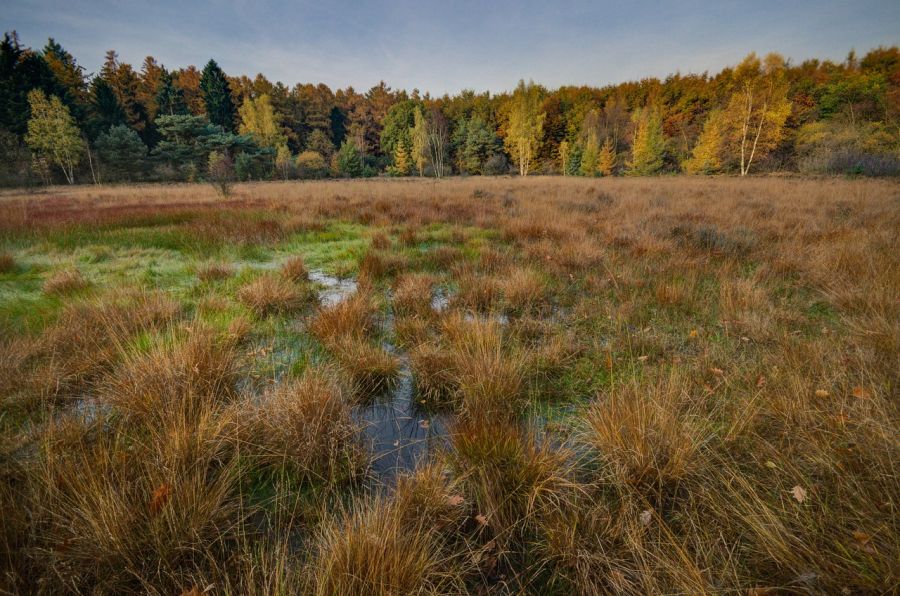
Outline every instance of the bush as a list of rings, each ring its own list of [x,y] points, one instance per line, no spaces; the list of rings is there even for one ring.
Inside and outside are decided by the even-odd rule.
[[[222,153],[214,151],[209,154],[208,161],[208,175],[210,183],[214,186],[218,193],[225,197],[229,196],[235,177],[235,173],[234,164],[230,156],[226,153]]]
[[[307,179],[315,179],[324,178],[327,174],[327,165],[324,157],[319,152],[308,150],[299,154],[296,160],[297,173],[300,178]]]
[[[486,160],[482,168],[485,175],[503,175],[509,173],[509,163],[505,155],[501,154],[494,154]]]

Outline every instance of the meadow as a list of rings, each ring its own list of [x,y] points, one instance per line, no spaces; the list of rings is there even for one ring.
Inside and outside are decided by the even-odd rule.
[[[238,184],[226,199],[208,185],[86,186],[0,193],[0,591],[13,593],[316,594],[888,593],[898,590],[900,552],[898,402],[900,360],[900,184],[893,180],[822,178],[521,178],[395,179]]]

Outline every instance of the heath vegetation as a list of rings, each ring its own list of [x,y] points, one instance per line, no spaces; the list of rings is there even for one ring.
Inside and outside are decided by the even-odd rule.
[[[891,593],[900,583],[898,388],[900,381],[900,188],[893,180],[729,177],[594,178],[560,177],[232,183],[226,197],[209,185],[54,187],[33,193],[0,192],[0,555],[0,590],[12,593],[313,593],[326,594],[495,593]],[[646,113],[640,136],[653,146],[658,115]],[[418,455],[385,469],[385,459],[412,447]],[[653,155],[633,157],[634,168],[653,168]],[[705,152],[695,156],[697,168],[717,163]]]

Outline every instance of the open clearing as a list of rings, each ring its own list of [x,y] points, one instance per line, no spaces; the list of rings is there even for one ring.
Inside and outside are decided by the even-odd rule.
[[[702,178],[579,179],[536,177],[238,184],[227,200],[203,185],[53,188],[37,194],[0,192],[0,587],[12,592],[291,593],[702,593],[775,589],[804,592],[888,592],[897,589],[900,555],[898,397],[900,365],[900,185],[896,181]]]

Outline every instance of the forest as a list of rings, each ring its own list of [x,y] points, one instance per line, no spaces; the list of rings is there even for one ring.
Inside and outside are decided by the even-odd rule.
[[[29,48],[11,31],[0,43],[0,184],[5,186],[152,181],[219,181],[224,190],[230,181],[336,177],[560,174],[574,176],[684,174],[750,174],[779,172],[879,176],[900,174],[900,50],[895,47],[873,49],[860,57],[852,50],[842,63],[812,59],[795,64],[776,54],[749,54],[741,63],[714,74],[679,74],[603,86],[566,86],[553,90],[523,79],[512,92],[468,91],[437,97],[418,90],[395,90],[383,82],[362,93],[351,87],[334,90],[323,84],[271,82],[263,74],[230,76],[212,59],[201,69],[194,66],[171,70],[149,55],[137,69],[110,50],[99,73],[88,73],[60,43],[50,38],[42,49]]]

